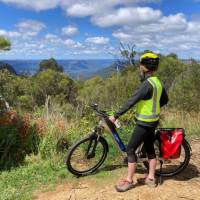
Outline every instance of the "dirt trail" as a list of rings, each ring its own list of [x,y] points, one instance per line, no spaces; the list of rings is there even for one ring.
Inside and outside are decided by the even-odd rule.
[[[116,169],[112,171],[112,178],[109,180],[105,178],[92,179],[91,177],[78,179],[70,183],[59,185],[56,187],[55,191],[47,192],[39,192],[35,193],[36,199],[41,200],[91,200],[110,200],[114,199],[119,200],[200,200],[200,144],[200,140],[191,142],[192,148],[192,156],[190,164],[186,170],[181,174],[177,176],[173,177],[169,179],[163,179],[163,184],[155,188],[149,188],[146,186],[139,186],[135,188],[124,193],[119,193],[115,191],[114,186],[119,179],[126,175],[126,168]],[[137,178],[143,177],[142,173],[137,173]]]

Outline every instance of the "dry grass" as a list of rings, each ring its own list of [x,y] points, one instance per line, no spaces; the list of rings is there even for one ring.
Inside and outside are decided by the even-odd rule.
[[[161,126],[164,127],[170,127],[174,128],[175,127],[180,128],[184,128],[186,131],[186,136],[194,138],[200,137],[200,113],[190,112],[190,113],[182,111],[175,111],[171,110],[169,111],[164,111],[161,117]]]

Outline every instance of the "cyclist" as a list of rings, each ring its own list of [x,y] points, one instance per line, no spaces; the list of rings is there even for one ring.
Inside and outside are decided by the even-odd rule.
[[[128,100],[114,115],[108,118],[113,122],[123,114],[129,110],[132,106],[136,105],[136,116],[135,114],[136,122],[136,126],[130,139],[127,147],[128,169],[128,173],[127,177],[118,183],[115,187],[118,192],[124,192],[136,186],[137,182],[134,182],[133,180],[136,168],[136,164],[137,160],[135,153],[136,150],[143,141],[144,143],[146,152],[147,152],[149,164],[149,172],[147,176],[143,179],[143,183],[149,186],[154,187],[156,186],[155,175],[156,161],[156,157],[154,147],[154,133],[159,121],[160,107],[164,106],[168,101],[168,96],[165,89],[160,81],[154,74],[158,67],[159,63],[159,58],[156,54],[152,53],[144,53],[140,58],[140,72],[141,84],[139,88]]]

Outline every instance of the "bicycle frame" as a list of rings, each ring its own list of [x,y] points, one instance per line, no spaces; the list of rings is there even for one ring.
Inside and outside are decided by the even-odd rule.
[[[114,124],[107,118],[104,118],[104,119],[112,134],[119,147],[122,152],[126,152],[126,148],[119,135],[116,129]],[[157,137],[157,134],[160,132],[158,131],[167,130],[182,129],[183,133],[183,138],[185,137],[185,133],[183,128],[157,128],[155,131],[155,137]],[[138,147],[137,152],[141,152],[141,151],[143,147],[143,143]],[[191,151],[191,147],[189,143],[187,142],[188,145]],[[162,159],[160,156],[159,159]]]
[[[104,118],[104,119],[110,130],[113,136],[119,147],[121,151],[126,152],[126,148],[119,135],[114,125],[108,118]]]
[[[110,121],[108,116],[106,112],[104,111],[102,111],[98,110],[98,106],[99,105],[96,104],[92,105],[92,107],[103,119],[108,127],[108,128],[112,134],[119,147],[122,152],[126,152],[126,148],[119,135],[116,129],[114,124]],[[158,128],[155,130],[155,134],[156,136],[158,132],[162,130],[172,130],[175,128]],[[183,132],[183,137],[185,136],[184,131],[182,128]],[[142,145],[141,143],[141,148],[137,148],[139,149],[142,149]],[[190,150],[191,148],[189,144]]]
[[[98,114],[102,119],[99,124],[93,130],[89,135],[82,139],[72,146],[68,153],[66,163],[69,170],[72,173],[79,176],[86,175],[96,171],[103,163],[105,160],[109,149],[108,144],[102,134],[104,130],[109,130],[112,134],[117,145],[122,152],[126,152],[126,147],[122,141],[117,131],[114,123],[109,120],[109,116],[106,111],[98,110],[98,105],[94,104],[92,107]],[[182,145],[183,150],[184,148],[184,155],[179,163],[175,165],[173,169],[169,168],[169,170],[162,172],[162,166],[166,160],[168,165],[169,161],[161,158],[159,144],[155,143],[155,146],[158,147],[158,154],[156,153],[158,159],[160,163],[160,171],[156,171],[156,175],[165,177],[169,177],[177,174],[184,170],[188,166],[190,158],[190,154],[191,148],[188,142],[184,138]],[[86,163],[87,169],[79,169],[83,165],[74,166],[74,162],[71,161],[71,158],[74,158],[73,155],[75,151],[80,146],[85,144],[87,149],[83,148],[83,159]],[[148,157],[143,144],[142,144],[137,148],[136,153],[138,159],[137,161],[144,164],[147,169],[149,168]],[[97,157],[98,162],[93,164],[93,159],[91,165],[93,166],[88,166],[87,163],[88,162],[95,157],[96,153],[96,149],[98,151],[104,150],[100,153],[101,157]],[[159,132],[163,130],[172,130],[174,129],[159,128],[155,130],[155,135],[159,136]],[[98,143],[101,144],[101,149],[98,150],[97,147]],[[80,158],[76,155],[75,159],[79,159],[76,161],[79,163]],[[89,141],[89,144],[85,143]],[[159,142],[159,137],[157,141]]]

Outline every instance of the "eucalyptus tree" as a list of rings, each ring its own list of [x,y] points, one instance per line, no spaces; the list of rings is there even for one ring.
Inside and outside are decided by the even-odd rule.
[[[9,40],[2,36],[0,36],[0,51],[7,51],[11,49],[11,42]]]

